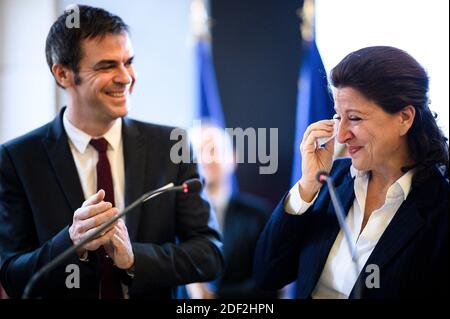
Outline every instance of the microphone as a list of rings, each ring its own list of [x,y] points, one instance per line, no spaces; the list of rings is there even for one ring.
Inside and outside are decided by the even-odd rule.
[[[334,185],[333,179],[328,173],[323,171],[319,171],[316,175],[316,180],[321,184],[325,183],[327,184],[331,199],[340,227],[343,231],[345,240],[346,240],[348,248],[350,252],[356,276],[356,281],[354,297],[356,299],[361,299],[361,288],[358,284],[357,285],[360,271],[359,262],[359,257],[355,246],[352,241],[350,231],[347,224],[345,222],[345,214],[340,200],[336,192]]]
[[[329,176],[329,174],[323,171],[319,171],[316,175],[316,179],[319,183],[323,184]]]
[[[202,181],[198,178],[192,178],[194,179],[189,179],[184,182],[181,186],[176,186],[178,187],[182,187],[182,191],[185,193],[198,193],[202,190],[203,186],[203,185]]]
[[[155,190],[150,191],[144,194],[124,209],[121,212],[83,240],[67,249],[50,262],[37,271],[31,278],[25,288],[21,299],[29,299],[32,289],[38,280],[46,273],[53,269],[61,262],[69,256],[98,236],[111,226],[111,225],[141,204],[151,199],[164,193],[170,192],[199,193],[203,187],[202,181],[198,178],[193,178],[187,180],[180,185],[176,186],[172,183],[166,185]]]

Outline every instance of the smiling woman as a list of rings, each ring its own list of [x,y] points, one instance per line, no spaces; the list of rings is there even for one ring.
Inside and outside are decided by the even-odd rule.
[[[338,125],[337,140],[347,146],[351,159],[333,160],[334,141],[330,141],[324,148],[317,148],[316,139],[334,135],[334,120],[324,120],[311,124],[305,132],[301,146],[302,160],[302,178],[283,199],[274,212],[259,240],[255,257],[254,272],[260,286],[270,289],[277,289],[298,278],[298,298],[373,298],[432,297],[448,295],[444,282],[448,282],[449,217],[448,210],[448,146],[446,138],[438,127],[435,118],[428,105],[428,77],[423,67],[406,52],[392,47],[378,46],[364,48],[348,54],[331,72],[330,81],[333,86]],[[322,186],[315,178],[320,170],[330,174],[336,185],[336,191],[347,214],[345,219],[350,235],[345,238],[334,215],[327,186]],[[371,272],[367,272],[368,266],[379,269],[379,286],[375,289],[369,285]],[[348,249],[348,245],[356,247],[355,254]]]
[[[357,90],[351,87],[341,87],[336,90],[334,95],[335,105],[338,116],[338,128],[337,141],[342,144],[346,144],[348,152],[352,158],[352,162],[354,167],[360,170],[372,171],[372,173],[389,171],[390,167],[395,168],[404,163],[410,163],[407,146],[405,139],[406,133],[412,124],[415,112],[413,107],[407,107],[401,113],[395,114],[390,114],[386,112],[374,102],[368,99]],[[401,176],[403,172],[399,171],[397,178]]]
[[[448,170],[448,146],[443,132],[439,129],[435,120],[436,115],[429,109],[428,100],[428,76],[423,68],[407,53],[396,48],[379,46],[362,49],[347,55],[331,72],[331,83],[336,89],[336,107],[338,114],[341,107],[346,111],[349,121],[341,120],[340,131],[337,138],[340,143],[346,143],[351,153],[353,147],[356,151],[364,146],[370,154],[371,160],[378,162],[378,167],[387,172],[400,166],[400,176],[411,168],[415,168],[415,175],[413,181],[419,182],[428,178],[436,165],[442,166],[444,172]],[[377,163],[374,167],[369,164],[363,170],[376,171]],[[352,122],[350,130],[342,124]],[[355,159],[352,155],[353,165],[355,165]],[[352,112],[351,107],[357,109]]]

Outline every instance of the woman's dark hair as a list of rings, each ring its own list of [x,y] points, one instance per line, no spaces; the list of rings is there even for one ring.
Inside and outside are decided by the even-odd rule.
[[[125,32],[129,33],[129,28],[120,17],[110,13],[103,9],[82,5],[77,5],[70,10],[66,10],[55,22],[52,26],[47,37],[45,50],[47,62],[51,72],[53,64],[60,64],[69,67],[75,74],[75,83],[80,85],[81,81],[78,75],[79,64],[82,57],[81,41],[87,39],[92,39],[98,37],[103,37],[108,34],[119,34]],[[73,15],[78,15],[78,19],[79,25],[73,25],[71,20]]]
[[[413,184],[421,183],[429,177],[432,170],[437,167],[445,171],[444,175],[448,175],[449,155],[447,139],[436,123],[437,115],[429,109],[428,91],[429,81],[426,71],[414,58],[404,51],[393,47],[385,46],[375,46],[361,49],[347,55],[330,73],[330,84],[336,88],[350,87],[357,90],[368,99],[376,103],[386,112],[393,114],[398,112],[408,105],[414,106],[416,112],[414,121],[407,134],[408,150],[415,165],[408,167],[403,167],[403,172],[416,167],[416,172],[413,179]]]

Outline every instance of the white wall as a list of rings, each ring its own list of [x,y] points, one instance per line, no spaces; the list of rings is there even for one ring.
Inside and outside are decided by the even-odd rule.
[[[316,33],[317,43],[328,72],[347,54],[360,48],[373,45],[388,45],[404,49],[419,61],[428,72],[430,79],[430,87],[431,109],[438,113],[438,122],[448,138],[449,134],[449,1],[445,0],[333,0],[316,0]]]
[[[55,85],[47,67],[45,59],[45,41],[49,27],[55,18],[56,7],[54,0],[0,0],[0,144],[47,122],[54,116],[55,108]]]

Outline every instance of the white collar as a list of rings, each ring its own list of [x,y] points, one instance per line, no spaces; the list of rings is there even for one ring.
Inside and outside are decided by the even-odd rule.
[[[95,137],[91,136],[83,131],[79,129],[72,124],[67,117],[67,113],[65,111],[63,117],[63,122],[64,128],[70,140],[76,149],[83,155],[91,139],[100,137]],[[121,141],[121,134],[122,122],[121,117],[115,120],[113,125],[102,137],[105,138],[113,150],[118,148]]]
[[[412,179],[415,173],[415,169],[411,169],[404,174],[392,184],[389,188],[387,192],[387,197],[393,197],[399,195],[398,191],[395,191],[396,188],[400,187],[399,190],[405,201],[411,189]],[[369,174],[368,175],[369,171],[362,171],[358,170],[351,164],[350,171],[352,178],[356,177],[358,179],[368,178]]]

